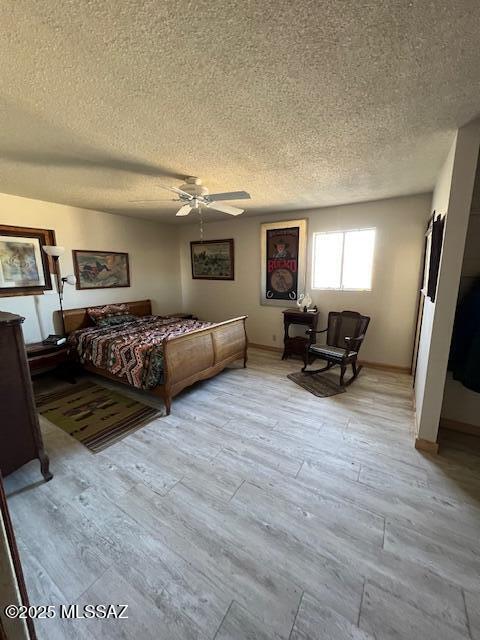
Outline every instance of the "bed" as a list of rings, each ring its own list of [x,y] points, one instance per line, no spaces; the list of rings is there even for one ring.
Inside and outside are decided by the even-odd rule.
[[[247,339],[245,325],[246,315],[217,323],[210,323],[171,316],[152,316],[151,300],[144,300],[119,304],[126,306],[131,317],[129,322],[123,325],[104,328],[95,326],[86,308],[70,309],[63,312],[65,328],[71,353],[78,359],[84,369],[116,381],[146,390],[163,399],[167,415],[170,414],[172,399],[185,388],[199,381],[215,376],[229,364],[241,359],[245,368],[247,361]]]

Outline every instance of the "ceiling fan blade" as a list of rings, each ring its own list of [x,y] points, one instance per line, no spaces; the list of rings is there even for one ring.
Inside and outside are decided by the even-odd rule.
[[[213,203],[208,203],[207,201],[206,205],[208,208],[232,215],[236,216],[242,214],[245,210],[228,205]]]
[[[2,148],[1,160],[13,161],[34,166],[66,168],[95,169],[117,171],[148,176],[184,180],[185,176],[172,170],[167,167],[151,164],[147,162],[126,156],[108,154],[82,145],[77,150],[73,149],[67,154],[51,151],[34,152],[30,150],[26,152],[15,151]]]
[[[150,199],[152,200],[149,199],[145,200],[130,200],[127,202],[132,203],[146,203],[165,202],[178,202],[181,200],[173,199]]]
[[[178,194],[183,197],[187,197],[190,200],[194,199],[192,195],[182,190],[175,187],[166,186],[158,184],[157,186],[163,189],[171,191]]]
[[[236,200],[245,199],[250,199],[251,197],[249,193],[245,191],[236,191],[234,192],[216,193],[206,196],[206,199],[213,202],[214,201]]]
[[[191,205],[185,204],[177,211],[176,216],[187,216],[190,212],[192,209]]]

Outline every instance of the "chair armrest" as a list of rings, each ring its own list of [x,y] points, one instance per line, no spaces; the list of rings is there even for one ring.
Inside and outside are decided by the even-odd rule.
[[[361,334],[360,336],[356,337],[345,337],[344,339],[347,344],[348,344],[352,341],[357,341],[361,342],[365,338],[365,334]]]
[[[363,334],[362,334],[357,337],[345,337],[344,340],[346,344],[345,352],[345,356],[348,356],[350,350],[350,346],[352,342],[356,344],[357,348],[357,352],[361,343],[365,337],[365,333]]]
[[[306,334],[316,334],[323,333],[328,331],[328,328],[322,330],[318,330],[308,329],[306,332]]]

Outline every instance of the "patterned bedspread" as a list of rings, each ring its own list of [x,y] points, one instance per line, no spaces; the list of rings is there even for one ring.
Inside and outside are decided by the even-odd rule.
[[[69,346],[76,351],[81,362],[103,369],[123,379],[133,386],[144,389],[149,389],[163,382],[163,340],[209,326],[214,323],[174,318],[166,318],[159,316],[146,316],[112,327],[91,327],[74,331],[69,337]]]

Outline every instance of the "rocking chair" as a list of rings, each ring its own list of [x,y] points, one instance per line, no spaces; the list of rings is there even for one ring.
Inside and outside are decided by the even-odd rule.
[[[310,330],[306,332],[310,337],[310,342],[306,348],[303,372],[312,375],[324,372],[337,365],[340,365],[340,386],[344,387],[352,383],[358,376],[362,367],[357,365],[357,358],[371,318],[352,311],[343,311],[341,312],[330,312],[328,316],[328,327],[322,331]],[[307,366],[317,358],[324,360],[328,363],[323,368],[312,370],[306,370]],[[313,343],[316,334],[327,332],[326,345],[317,345]],[[351,363],[353,374],[345,384],[344,379],[347,367]]]

